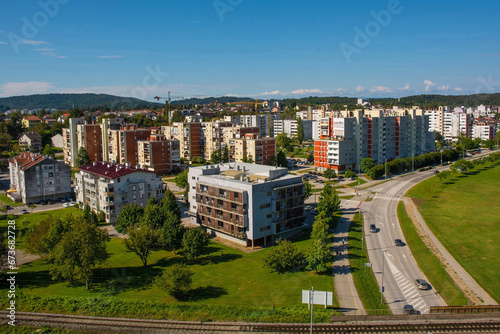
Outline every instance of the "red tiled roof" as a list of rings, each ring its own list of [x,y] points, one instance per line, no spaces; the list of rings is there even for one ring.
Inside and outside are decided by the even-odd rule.
[[[29,121],[41,121],[41,119],[39,117],[35,116],[26,116],[25,119],[27,119]]]
[[[94,163],[84,166],[79,167],[80,170],[111,179],[124,176],[136,172],[142,172],[155,173],[146,170],[133,168],[129,168],[122,165],[118,165],[104,162],[94,162]]]
[[[47,158],[47,157],[44,156],[39,154],[34,154],[30,152],[26,152],[24,153],[19,155],[9,160],[9,162],[14,164],[17,161],[20,170],[25,170],[33,166]]]

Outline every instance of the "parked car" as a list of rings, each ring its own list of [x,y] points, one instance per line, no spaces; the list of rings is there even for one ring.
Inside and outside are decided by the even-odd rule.
[[[412,305],[405,305],[403,308],[403,313],[405,314],[409,314],[409,315],[413,314],[417,314],[416,310],[414,309]]]
[[[371,224],[370,227],[370,232],[375,233],[377,232],[377,228],[376,228],[375,224]]]
[[[12,208],[8,205],[5,205],[5,209],[8,210]]]
[[[70,203],[69,201],[69,206],[73,206],[77,203],[73,201],[72,201]]]
[[[305,211],[309,211],[314,208],[310,205],[306,205],[304,209]]]
[[[429,288],[429,286],[425,280],[421,279],[416,279],[415,283],[420,290],[428,290]]]
[[[401,239],[395,239],[395,246],[404,246],[404,244]]]
[[[435,169],[434,174],[438,174],[439,172],[440,171],[436,170]]]
[[[70,206],[69,203],[63,203],[63,207],[67,208],[68,207]]]
[[[22,209],[21,212],[21,214],[26,214],[29,212],[25,209]]]

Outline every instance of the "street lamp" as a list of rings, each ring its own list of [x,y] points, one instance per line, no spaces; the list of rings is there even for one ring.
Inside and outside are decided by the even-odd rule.
[[[443,153],[443,149],[440,150],[441,154],[441,167],[443,163],[442,155]]]
[[[383,302],[383,294],[384,286],[383,282],[384,280],[384,276],[385,258],[385,252],[388,250],[383,250],[383,254],[382,252],[383,257],[382,274],[382,283],[380,289],[381,296],[380,303],[382,306]]]
[[[387,178],[387,159],[385,159],[385,181]]]

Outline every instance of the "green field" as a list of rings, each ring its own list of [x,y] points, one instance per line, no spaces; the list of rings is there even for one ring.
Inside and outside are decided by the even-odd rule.
[[[44,302],[45,310],[53,312],[65,311],[49,305],[53,303],[62,305],[69,303],[56,299],[93,298],[119,300],[124,304],[134,301],[138,303],[154,303],[165,306],[179,304],[199,310],[193,313],[194,318],[206,308],[221,307],[220,316],[212,314],[207,318],[214,319],[227,319],[228,310],[236,307],[250,310],[262,308],[284,307],[290,310],[297,308],[297,312],[301,314],[307,306],[301,304],[301,290],[313,287],[317,290],[334,291],[332,273],[322,275],[307,271],[282,274],[272,273],[262,265],[262,258],[269,249],[247,254],[210,241],[207,254],[197,261],[189,263],[190,268],[194,271],[192,292],[188,300],[180,303],[157,288],[154,284],[154,280],[168,266],[183,261],[182,257],[171,252],[163,251],[154,252],[149,258],[150,265],[143,267],[139,257],[132,253],[126,253],[122,238],[112,238],[108,246],[110,257],[102,268],[95,270],[91,288],[88,292],[84,285],[62,281],[53,281],[48,272],[49,265],[44,259],[25,265],[18,271],[17,280],[22,293],[35,301],[25,300],[26,305],[41,303],[38,299],[57,298],[49,302]],[[309,243],[309,232],[293,244],[304,250]],[[154,317],[156,310],[140,311],[146,315]],[[323,312],[323,316],[332,315],[332,308]],[[334,307],[339,307],[335,298]],[[149,307],[141,304],[137,308]]]
[[[498,194],[500,187],[500,165],[486,165],[465,174],[455,174],[442,182],[436,177],[429,179],[412,188],[407,195],[414,198],[422,215],[432,231],[445,247],[468,272],[496,301],[500,303],[500,281],[499,277],[500,269],[500,221],[498,209],[500,205],[500,198]]]
[[[417,231],[411,220],[406,213],[404,203],[399,201],[397,210],[398,214],[398,218],[406,241],[418,265],[428,278],[434,290],[438,292],[448,306],[464,306],[468,305],[468,300],[456,285],[448,274],[439,260],[428,248],[417,233]]]

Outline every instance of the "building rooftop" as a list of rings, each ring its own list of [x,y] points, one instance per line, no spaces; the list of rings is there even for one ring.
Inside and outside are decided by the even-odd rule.
[[[34,139],[42,140],[42,136],[37,132],[24,132],[20,134],[18,138],[20,138],[24,135],[25,135],[29,138],[33,140]]]
[[[192,167],[189,169],[201,171],[201,175],[247,183],[249,182],[254,183],[258,183],[267,182],[278,179],[292,178],[296,178],[296,175],[288,175],[288,168],[262,165],[239,162],[232,162],[228,163],[223,163],[215,165],[209,165],[197,167]]]
[[[41,121],[41,119],[39,117],[35,116],[27,116],[23,118],[27,119],[29,121]]]
[[[94,162],[91,164],[79,167],[80,171],[86,172],[107,178],[112,179],[120,177],[136,172],[145,172],[154,174],[155,173],[146,170],[133,168],[123,165],[113,163],[103,162]]]
[[[20,170],[25,170],[48,158],[47,156],[44,156],[40,154],[35,154],[30,152],[26,152],[24,153],[19,155],[9,160],[10,163],[14,164],[17,162],[18,165]]]

